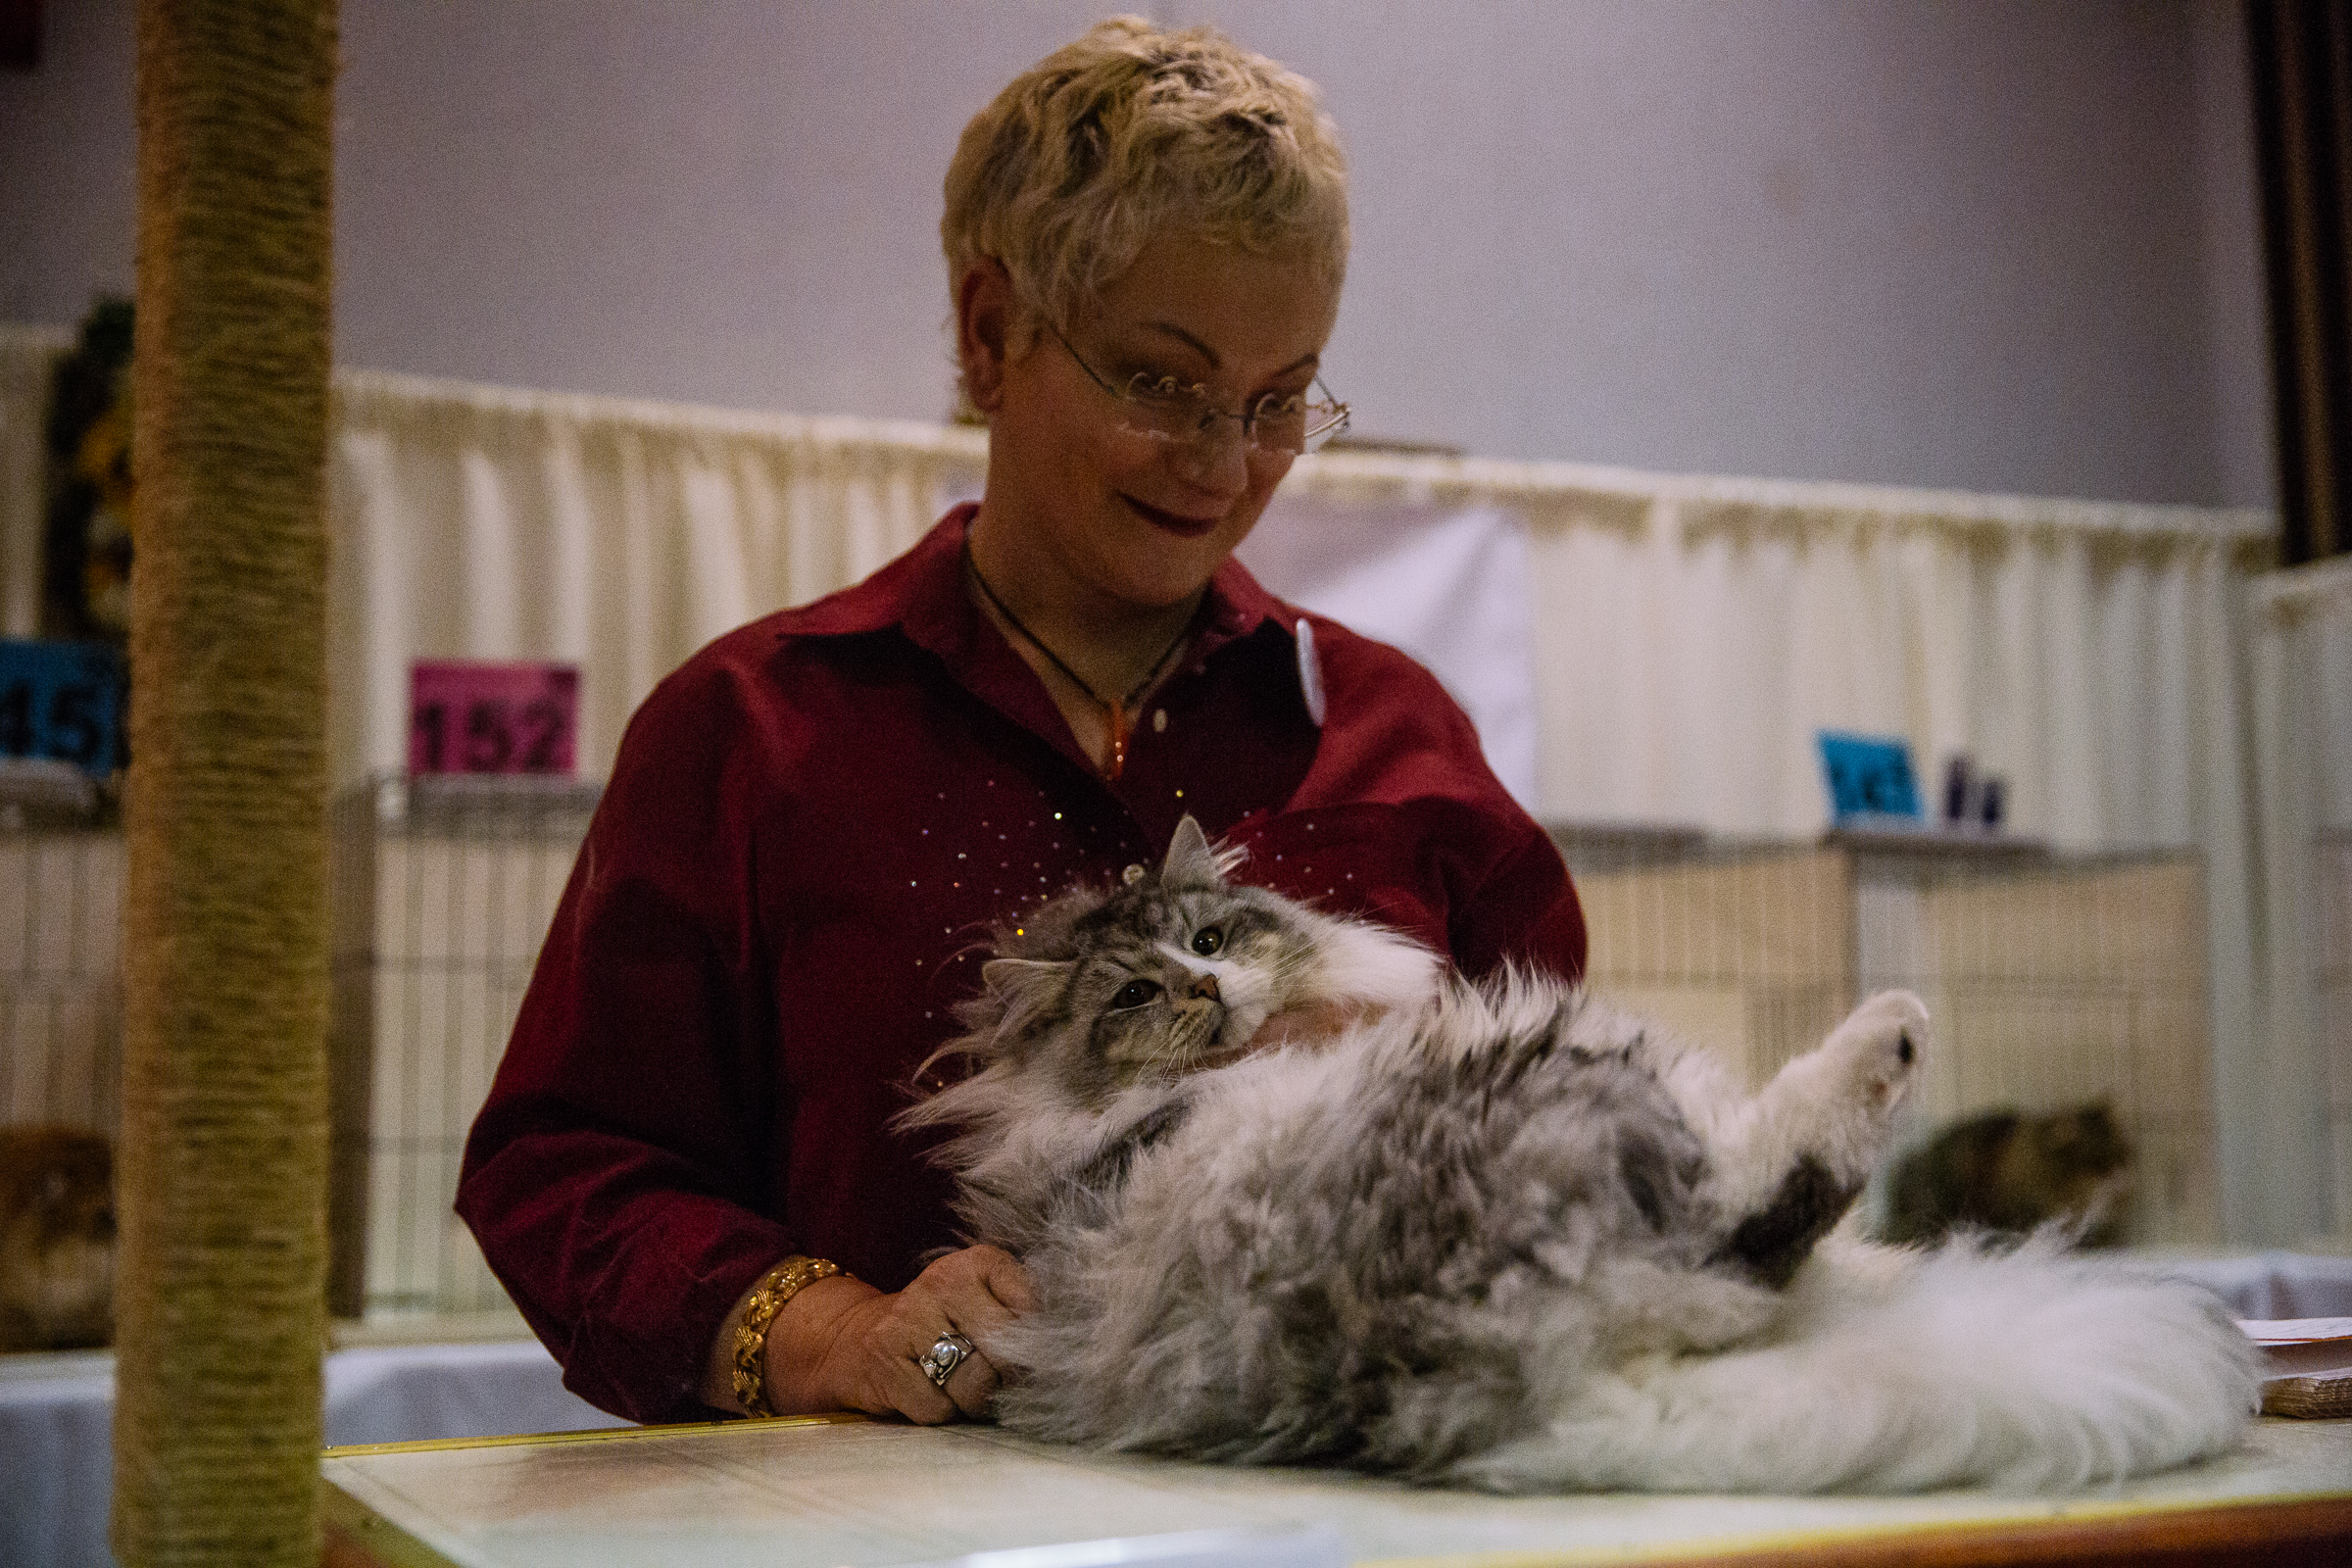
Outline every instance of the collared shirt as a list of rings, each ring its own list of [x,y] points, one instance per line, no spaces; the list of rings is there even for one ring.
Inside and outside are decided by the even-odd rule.
[[[1574,977],[1585,960],[1584,922],[1559,855],[1487,768],[1469,721],[1432,676],[1398,652],[1281,604],[1230,560],[1213,576],[1181,665],[1142,707],[1122,776],[1102,780],[1038,677],[966,595],[962,570],[963,506],[907,553],[854,588],[722,636],[662,682],[635,713],[547,938],[505,1057],[467,1144],[458,1204],[498,1275],[584,1398],[641,1422],[707,1418],[697,1393],[707,1350],[726,1312],[763,1270],[793,1251],[825,1256],[885,1291],[906,1285],[929,1252],[955,1245],[946,1180],[923,1158],[928,1142],[890,1131],[927,1056],[952,1036],[996,922],[1075,884],[1158,860],[1183,814],[1250,853],[1237,877],[1410,932],[1475,975],[1511,959]],[[1308,619],[1326,706],[1318,725],[1303,692],[1298,621]]]

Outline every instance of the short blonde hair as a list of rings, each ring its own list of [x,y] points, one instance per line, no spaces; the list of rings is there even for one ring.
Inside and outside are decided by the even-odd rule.
[[[1344,274],[1348,242],[1345,156],[1313,83],[1203,24],[1169,33],[1132,16],[1106,20],[1014,79],[966,126],[947,174],[941,231],[953,291],[972,262],[989,257],[1005,266],[1020,305],[1066,328],[1089,299],[1126,270],[1155,233],[1189,227],[1213,242],[1260,254],[1298,251],[1337,288]]]

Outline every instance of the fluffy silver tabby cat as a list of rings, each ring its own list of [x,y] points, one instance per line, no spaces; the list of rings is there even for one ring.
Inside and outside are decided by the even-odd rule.
[[[1521,974],[1473,986],[1403,937],[1240,884],[1188,817],[1161,867],[1115,889],[1073,892],[1004,932],[955,1045],[978,1069],[903,1118],[957,1130],[945,1146],[966,1233],[1025,1261],[1041,1304],[984,1349],[1008,1373],[997,1410],[1007,1428],[1040,1438],[1229,1461],[1335,1464],[1494,1490],[1902,1490],[1980,1481],[2014,1488],[2070,1487],[2175,1465],[2232,1446],[2254,1402],[2254,1350],[2207,1292],[2045,1245],[1901,1251],[1831,1233],[1882,1152],[1928,1038],[1925,1008],[1908,993],[1881,994],[1751,1098],[1704,1052],[1675,1044],[1562,983]]]

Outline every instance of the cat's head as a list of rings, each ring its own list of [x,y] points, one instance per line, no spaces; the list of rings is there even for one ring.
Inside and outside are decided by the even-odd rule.
[[[2104,1177],[2127,1166],[2132,1158],[2132,1147],[2107,1101],[2098,1101],[2030,1118],[2023,1130],[2032,1139],[2037,1160],[2052,1172],[2088,1178]]]
[[[1186,816],[1158,869],[1135,868],[1122,885],[1068,894],[1000,934],[997,956],[983,966],[984,993],[961,1011],[969,1032],[959,1048],[987,1064],[1043,1076],[1078,1105],[1099,1109],[1138,1081],[1171,1079],[1232,1063],[1270,1044],[1335,1032],[1362,1014],[1417,1002],[1431,993],[1439,962],[1425,948],[1384,928],[1326,915],[1280,895],[1227,879],[1241,856],[1212,850],[1195,819]]]
[[[62,1348],[105,1343],[110,1336],[117,1245],[111,1147],[100,1135],[58,1127],[0,1127],[0,1349]]]

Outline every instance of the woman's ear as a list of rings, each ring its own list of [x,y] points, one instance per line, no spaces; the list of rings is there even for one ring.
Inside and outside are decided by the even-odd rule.
[[[1010,353],[1018,307],[1008,272],[1000,261],[983,256],[968,264],[958,280],[956,295],[958,354],[966,395],[974,407],[984,414],[995,414],[1002,400],[1005,365]]]

